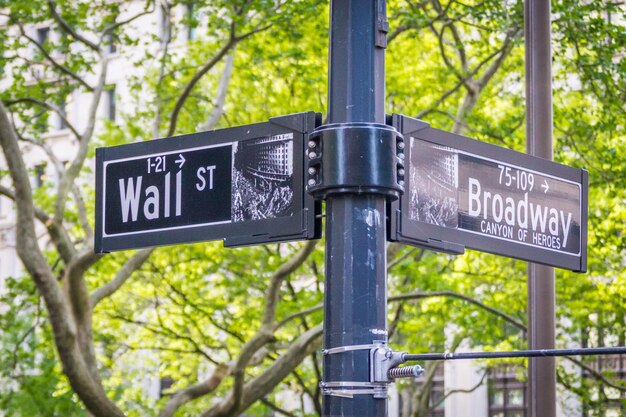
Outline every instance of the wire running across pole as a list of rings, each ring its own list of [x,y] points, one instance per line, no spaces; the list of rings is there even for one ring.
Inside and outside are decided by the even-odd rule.
[[[423,361],[446,360],[477,359],[512,358],[527,357],[545,357],[568,356],[614,355],[626,354],[626,347],[603,347],[599,348],[585,348],[563,349],[550,349],[528,350],[493,352],[473,352],[455,353],[451,352],[443,353],[411,354],[407,354],[403,356],[404,361]]]

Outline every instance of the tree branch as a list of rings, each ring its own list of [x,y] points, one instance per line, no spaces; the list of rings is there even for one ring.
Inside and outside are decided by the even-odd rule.
[[[502,311],[489,306],[471,297],[451,291],[436,291],[428,293],[419,292],[397,295],[389,297],[389,302],[420,299],[436,297],[448,297],[460,299],[475,305],[501,318],[522,330],[526,329],[526,325],[514,317],[507,314]]]
[[[501,54],[503,50],[502,47],[488,56],[477,65],[475,66],[473,70],[455,84],[456,85],[447,91],[439,98],[435,102],[430,108],[422,111],[416,115],[416,118],[422,118],[434,111],[434,109],[440,105],[443,101],[456,92],[463,86],[478,73],[483,66],[490,61],[496,56]]]
[[[86,38],[70,27],[70,26],[60,15],[56,9],[55,4],[52,0],[48,0],[47,3],[49,7],[51,14],[53,18],[65,32],[72,36],[75,39],[96,52],[101,53],[100,48],[94,43]]]
[[[138,326],[140,326],[154,334],[176,339],[184,340],[190,343],[194,348],[194,352],[208,360],[210,363],[217,364],[216,360],[212,358],[210,354],[202,350],[197,341],[193,338],[186,334],[179,333],[174,331],[170,328],[163,325],[162,320],[160,323],[160,327],[148,325],[146,322],[132,319],[118,314],[109,314],[110,318],[119,320]],[[212,349],[216,349],[219,347],[213,346],[207,346]]]
[[[263,317],[262,326],[274,327],[274,323],[277,303],[278,303],[280,286],[281,286],[284,279],[302,265],[314,249],[317,243],[317,240],[308,240],[304,245],[299,252],[286,262],[279,267],[272,276],[270,286],[266,300],[265,312]]]
[[[448,16],[448,12],[454,1],[449,1],[445,8],[442,7],[439,0],[431,0],[432,5],[438,14],[438,18],[444,18],[444,23],[440,33],[443,37],[445,29],[448,28],[452,34],[454,40],[454,44],[461,63],[462,71],[466,73],[468,70],[468,65],[467,58],[464,46],[455,24],[458,19],[452,19]]]
[[[438,44],[441,56],[448,70],[452,72],[458,80],[467,86],[467,80],[456,68],[452,63],[447,55],[445,50],[444,29],[438,32],[433,23],[429,27],[438,40]]]
[[[214,317],[214,312],[207,311],[199,305],[193,301],[189,299],[183,291],[170,282],[166,275],[162,275],[162,279],[166,282],[169,288],[176,294],[182,298],[182,303],[177,303],[178,305],[182,305],[189,306],[201,314],[214,326],[225,333],[233,337],[242,343],[245,343],[245,339],[239,334],[232,329],[228,328],[228,325],[223,325],[217,322]],[[173,300],[170,296],[169,298]]]
[[[243,400],[244,376],[244,372],[245,368],[252,357],[260,348],[272,340],[275,329],[275,318],[276,308],[280,293],[280,288],[284,279],[298,268],[304,262],[315,247],[317,241],[312,240],[306,242],[300,251],[276,270],[271,279],[266,300],[265,309],[261,325],[258,331],[249,341],[244,344],[238,357],[232,372],[234,379],[234,384],[231,394],[232,402],[229,409],[226,413],[240,408]]]
[[[162,85],[165,77],[165,72],[167,57],[169,53],[169,47],[171,40],[171,31],[170,27],[171,23],[170,18],[170,13],[164,10],[163,12],[165,16],[164,23],[164,31],[166,35],[162,37],[161,48],[162,53],[160,61],[159,70],[156,86],[156,97],[155,114],[153,119],[152,134],[153,139],[160,138],[160,127],[162,119],[162,115],[160,99]],[[161,6],[166,8],[166,5]]]
[[[439,365],[437,362],[430,362],[425,365],[425,372],[422,378],[423,382],[420,390],[416,394],[414,398],[417,400],[418,411],[417,415],[426,415],[425,411],[429,409],[430,395],[431,395],[433,382],[435,376]]]
[[[17,252],[25,267],[34,280],[40,293],[44,298],[53,330],[56,345],[63,367],[72,387],[91,413],[98,417],[123,417],[123,413],[109,400],[98,381],[94,380],[90,372],[86,372],[86,364],[76,342],[76,326],[72,316],[68,309],[62,292],[45,257],[39,247],[34,225],[35,212],[29,178],[15,132],[7,116],[4,106],[0,102],[0,141],[9,169],[15,191],[15,200],[17,207],[17,219],[16,230]]]
[[[102,35],[98,46],[100,46],[103,40],[107,35],[111,34],[118,28],[132,22],[137,19],[141,17],[154,12],[155,8],[149,10],[149,4],[157,4],[150,1],[148,1],[145,8],[143,12],[137,14],[129,18],[106,26],[102,33]]]
[[[241,393],[241,397],[238,402],[232,392],[225,400],[203,413],[201,417],[228,417],[238,415],[256,401],[265,396],[297,366],[308,356],[320,348],[322,329],[322,325],[320,324],[301,335],[289,348],[284,354],[279,357],[261,374],[254,378],[244,385]],[[239,407],[234,407],[238,403]]]
[[[405,32],[410,30],[413,29],[419,29],[421,28],[416,25],[408,24],[404,24],[397,26],[387,37],[387,43],[388,45],[392,42],[399,36]]]
[[[606,376],[583,363],[583,362],[570,356],[565,356],[566,359],[577,365],[588,372],[596,379],[609,386],[622,392],[626,392],[626,385],[617,384],[609,380]]]
[[[204,124],[200,126],[199,131],[205,131],[214,129],[224,112],[224,105],[233,69],[234,65],[234,47],[233,50],[226,56],[224,69],[219,84],[216,98],[214,104],[213,110]]]
[[[208,61],[198,70],[187,84],[178,98],[176,102],[170,118],[170,125],[168,131],[167,136],[172,136],[176,129],[178,117],[181,110],[185,102],[189,96],[192,90],[204,75],[210,70],[233,48],[240,42],[255,34],[266,30],[270,28],[271,24],[260,26],[242,35],[236,35],[236,25],[232,22],[230,29],[230,33],[229,38],[225,45]],[[242,4],[242,9],[236,13],[241,15],[244,11]]]
[[[446,26],[451,31],[454,42],[461,64],[462,71],[466,74],[469,70],[468,63],[466,53],[463,42],[453,21],[451,20],[447,20],[444,25],[444,29]]]
[[[174,108],[170,117],[170,125],[166,136],[172,136],[176,129],[179,114],[185,102],[189,96],[192,90],[204,75],[210,70],[235,46],[238,41],[235,37],[233,32],[234,28],[232,28],[230,37],[224,46],[210,59],[194,74],[183,90],[183,91],[176,101]]]
[[[276,326],[276,328],[278,328],[282,327],[289,322],[297,318],[306,316],[315,312],[320,311],[323,307],[322,303],[309,308],[289,315],[279,322]]]
[[[522,31],[518,28],[514,28],[508,32],[504,41],[501,48],[489,57],[496,56],[497,57],[486,70],[484,74],[480,78],[478,81],[478,85],[479,85],[481,89],[485,87],[501,66],[504,60],[510,53],[512,49],[513,45],[513,40],[521,35]]]
[[[52,66],[76,81],[80,84],[84,86],[88,91],[93,91],[93,87],[91,86],[83,79],[77,74],[59,63],[53,58],[51,56],[47,50],[34,39],[27,35],[23,27],[20,23],[16,22],[20,30],[22,36],[25,38],[37,48],[52,65]]]
[[[94,253],[92,249],[88,247],[72,259],[67,265],[65,271],[64,281],[68,286],[69,293],[76,319],[90,315],[90,307],[87,289],[83,278],[86,270],[102,256]]]
[[[58,115],[58,116],[68,128],[75,136],[77,139],[80,138],[80,135],[73,125],[59,107],[49,104],[51,103],[29,97],[5,101],[5,105],[9,107],[16,104],[23,103],[29,103],[37,105],[48,109],[52,111]]]
[[[411,248],[411,249],[404,253],[404,254],[388,263],[387,267],[387,271],[389,271],[404,260],[412,255],[416,252],[419,251],[419,252],[416,257],[415,261],[419,261],[423,256],[424,254],[424,250],[420,248]]]
[[[133,272],[140,268],[153,252],[155,248],[150,248],[146,249],[143,249],[134,254],[131,258],[127,260],[123,267],[118,271],[114,279],[93,291],[90,297],[89,302],[92,309],[103,299],[111,295],[121,287],[131,276]]]
[[[74,197],[77,208],[80,221],[87,241],[93,240],[93,231],[87,218],[87,212],[81,192],[78,186],[74,183],[72,186],[72,193]],[[65,173],[65,169],[63,165],[58,159],[49,145],[44,141],[37,139],[24,137],[20,135],[20,139],[33,144],[43,150],[55,167],[58,177],[61,178]],[[72,252],[72,256],[63,256],[66,263],[70,262],[70,260],[76,253],[73,246],[70,241],[66,231],[62,224],[57,223],[50,220],[50,226],[47,222],[45,227],[53,226],[61,231],[67,238],[63,240],[59,240],[54,238],[51,233],[52,240],[61,254]],[[61,244],[67,245],[67,248],[59,248]]]
[[[96,383],[100,384],[97,362],[93,341],[92,318],[92,312],[89,304],[88,291],[84,278],[85,271],[98,259],[103,255],[96,255],[91,248],[87,247],[70,261],[66,266],[63,278],[64,288],[67,294],[67,298],[69,302],[76,326],[77,343],[79,351],[85,362],[86,368],[90,373],[92,378]]]
[[[236,412],[245,402],[245,395],[248,385],[252,383],[244,384],[245,369],[254,359],[262,348],[273,339],[274,332],[278,326],[275,323],[275,312],[280,292],[280,287],[285,278],[292,273],[305,262],[310,253],[314,250],[317,241],[307,241],[301,249],[290,259],[279,267],[273,274],[268,291],[263,319],[260,327],[253,337],[242,346],[239,356],[229,367],[228,373],[234,377],[234,383],[228,400],[221,403],[221,412],[228,414]],[[198,396],[183,394],[170,404],[166,405],[169,414],[164,414],[165,408],[158,417],[166,417],[170,416],[185,403],[206,394],[201,394],[202,389],[193,392],[200,393]],[[293,345],[298,345],[298,341],[306,346],[317,333],[312,334],[308,331]],[[286,354],[290,359],[294,354],[292,345]],[[280,358],[266,371],[268,372],[279,362]],[[278,384],[284,377],[273,383]],[[297,365],[305,356],[297,361]],[[322,328],[317,326],[317,332]],[[290,368],[287,373],[292,372]]]
[[[65,262],[69,262],[76,253],[71,241],[64,228],[58,228],[52,221],[48,214],[38,207],[34,207],[35,216],[47,229],[53,242],[57,248],[61,257]],[[14,201],[16,197],[14,191],[4,186],[0,185],[0,194]]]
[[[489,306],[471,297],[451,291],[436,291],[427,293],[421,292],[417,292],[392,296],[388,297],[388,302],[391,303],[400,301],[422,299],[437,297],[448,297],[460,299],[475,305],[501,318],[522,330],[526,330],[525,324],[513,317],[499,310]],[[295,318],[307,315],[320,310],[324,307],[321,303],[317,305],[288,316],[280,322],[277,327],[282,326]]]
[[[172,417],[177,410],[185,404],[212,392],[221,384],[224,379],[230,372],[230,368],[227,363],[218,366],[209,378],[200,383],[178,391],[169,399],[161,411],[159,412],[158,417]]]
[[[88,153],[88,146],[94,132],[96,121],[96,114],[105,84],[108,65],[108,56],[103,56],[101,63],[101,67],[98,81],[95,89],[93,93],[92,101],[87,116],[87,125],[85,131],[80,137],[78,150],[76,155],[59,182],[54,208],[54,221],[60,224],[62,223],[65,211],[65,207],[68,193],[83,166]]]
[[[275,404],[265,398],[261,398],[260,401],[265,405],[271,409],[279,414],[283,415],[287,417],[297,417],[296,415],[290,412],[279,407]]]
[[[447,391],[444,396],[435,403],[430,406],[428,413],[433,411],[440,405],[445,402],[446,399],[452,395],[459,393],[465,393],[469,394],[477,390],[481,386],[483,385],[484,381],[488,374],[488,371],[484,371],[482,376],[479,382],[472,387],[468,389],[458,389]]]
[[[87,211],[83,197],[79,187],[74,183],[72,186],[72,194],[73,194],[80,221],[81,226],[85,235],[85,240],[89,242],[93,241],[93,230],[89,222],[87,215]]]

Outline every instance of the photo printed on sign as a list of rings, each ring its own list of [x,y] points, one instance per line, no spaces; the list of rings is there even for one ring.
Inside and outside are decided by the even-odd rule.
[[[267,219],[293,215],[294,180],[293,155],[293,134],[289,133],[262,138],[257,138],[233,143],[233,156],[232,182],[233,186],[232,199],[232,218],[233,222]]]

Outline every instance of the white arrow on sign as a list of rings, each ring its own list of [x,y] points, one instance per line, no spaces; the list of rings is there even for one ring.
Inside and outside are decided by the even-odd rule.
[[[544,183],[540,186],[544,189],[544,193],[548,193],[547,192],[549,189],[549,187],[547,182],[544,178]]]
[[[175,163],[179,164],[179,169],[181,169],[184,164],[186,160],[185,159],[182,155],[183,154],[179,154],[179,159],[175,160]]]

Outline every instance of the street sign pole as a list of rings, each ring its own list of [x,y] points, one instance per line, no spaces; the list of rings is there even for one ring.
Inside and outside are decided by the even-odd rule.
[[[387,412],[386,386],[370,382],[370,346],[387,343],[386,303],[386,198],[391,195],[397,197],[401,188],[397,170],[401,152],[396,152],[403,144],[393,128],[385,125],[384,98],[385,81],[384,60],[387,25],[385,0],[333,0],[331,4],[331,19],[329,41],[329,106],[327,123],[311,136],[308,191],[326,200],[326,251],[324,321],[323,416],[385,416]]]
[[[526,115],[527,127],[527,153],[552,161],[552,107],[550,21],[550,1],[540,0],[525,0],[526,93],[527,109]],[[528,282],[529,349],[551,349],[555,347],[555,276],[553,267],[529,263],[528,268]],[[554,358],[531,358],[529,362],[529,417],[554,417],[556,413],[556,375]]]

